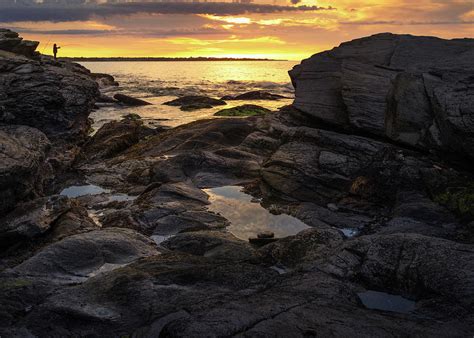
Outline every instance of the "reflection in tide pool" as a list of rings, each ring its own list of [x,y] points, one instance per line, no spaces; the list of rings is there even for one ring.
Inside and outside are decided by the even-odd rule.
[[[403,313],[409,313],[415,310],[416,304],[414,301],[406,299],[398,295],[394,295],[382,292],[369,290],[365,292],[357,293],[361,301],[366,308],[371,309],[394,312]]]
[[[96,185],[88,184],[90,185],[75,186],[71,186],[62,190],[60,194],[66,196],[70,198],[75,198],[88,195],[98,195],[104,193],[109,193],[110,191],[106,189],[100,187]]]
[[[341,228],[343,229],[338,229],[348,238],[353,237],[359,234],[359,230],[355,228]]]
[[[264,208],[258,203],[252,202],[253,197],[241,191],[242,188],[238,186],[225,186],[223,187],[213,188],[204,190],[210,197],[210,203],[209,210],[220,214],[230,221],[231,225],[227,229],[237,237],[243,240],[248,240],[249,237],[255,237],[259,232],[270,231],[274,233],[277,238],[293,235],[309,227],[299,220],[286,214],[274,215]]]
[[[169,239],[175,235],[152,235],[151,238],[157,245],[159,245],[163,242]]]

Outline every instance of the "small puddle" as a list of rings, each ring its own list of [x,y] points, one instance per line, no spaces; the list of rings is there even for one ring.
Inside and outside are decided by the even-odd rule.
[[[278,272],[281,276],[281,274],[285,274],[289,272],[289,269],[288,269],[284,266],[280,264],[276,264],[278,265],[274,265],[269,268],[271,269]]]
[[[135,200],[138,196],[131,196],[126,194],[120,193],[116,193],[118,194],[113,194],[109,196],[108,195],[108,200],[105,202],[103,203],[118,202],[122,202],[131,201]]]
[[[161,243],[174,236],[175,235],[152,235],[151,238],[157,245],[161,245]]]
[[[272,214],[264,208],[251,196],[241,191],[243,187],[235,186],[225,186],[203,190],[210,196],[209,201],[211,203],[208,208],[212,212],[218,213],[230,221],[231,225],[226,229],[240,239],[247,241],[249,237],[255,237],[259,232],[269,231],[274,233],[276,238],[280,238],[294,235],[303,230],[310,227],[293,216],[284,214],[276,215]]]
[[[337,229],[339,230],[343,233],[345,237],[350,238],[356,236],[359,232],[360,231],[356,228],[340,228],[342,229]]]
[[[111,191],[100,187],[96,185],[88,184],[90,185],[75,186],[71,186],[62,190],[59,194],[66,196],[70,198],[75,198],[88,195],[97,195],[110,192]]]
[[[371,309],[394,312],[403,313],[409,313],[415,310],[416,306],[416,302],[402,297],[398,295],[394,295],[386,293],[369,290],[370,291],[362,292],[357,294],[359,298],[363,304],[366,308]]]

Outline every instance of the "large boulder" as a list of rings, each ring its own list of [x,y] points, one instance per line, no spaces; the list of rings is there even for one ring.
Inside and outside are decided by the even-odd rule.
[[[273,101],[286,98],[284,96],[263,91],[250,91],[252,92],[247,92],[236,96],[232,96],[228,95],[221,98],[223,100],[269,100]]]
[[[36,49],[40,43],[36,41],[23,40],[23,38],[19,37],[19,34],[8,29],[0,29],[0,50],[2,50],[30,57],[37,56]]]
[[[149,102],[136,98],[123,94],[115,94],[114,97],[114,99],[126,106],[141,106],[152,105]]]
[[[157,130],[146,127],[140,119],[131,117],[124,118],[120,121],[112,121],[105,124],[88,140],[82,149],[83,154],[86,159],[90,161],[95,160],[101,160],[115,156],[146,137],[156,134]]]
[[[60,216],[70,210],[71,206],[70,202],[66,196],[52,196],[37,199],[33,201],[24,203],[19,205],[11,212],[4,217],[0,218],[0,242],[3,248],[14,245],[23,240],[32,239],[40,236],[50,231],[53,224]]]
[[[211,108],[217,106],[226,105],[225,101],[205,96],[185,96],[163,103],[164,105],[175,106],[180,106],[180,109],[184,111],[188,111],[200,109]]]
[[[50,146],[50,142],[44,134],[38,130],[27,126],[21,126],[11,125],[9,126],[0,126],[0,215],[12,208],[18,201],[28,197],[37,195],[42,189],[42,182],[49,170],[49,168],[45,161],[47,151]]]
[[[474,137],[472,133],[474,126],[474,89],[470,84],[474,75],[474,39],[445,40],[431,37],[418,37],[407,35],[397,35],[385,33],[344,43],[335,49],[317,54],[297,65],[289,72],[295,89],[296,98],[294,104],[296,108],[319,119],[336,125],[353,128],[363,132],[390,138],[395,141],[425,149],[437,149],[474,157]]]
[[[129,229],[109,228],[111,229],[98,230],[68,237],[45,248],[32,257],[16,267],[15,272],[46,278],[56,282],[76,280],[81,281],[88,278],[106,271],[109,271],[128,264],[140,258],[158,254],[155,244],[149,239]]]
[[[48,57],[44,57],[36,59],[26,57],[28,48],[36,49],[36,45],[28,47],[30,44],[17,37],[13,37],[16,33],[8,31],[0,31],[0,124],[15,124],[32,126],[42,131],[53,141],[82,141],[86,136],[90,128],[90,122],[88,116],[92,109],[96,99],[100,96],[98,85],[90,76],[90,72],[81,66],[67,62],[57,62]]]
[[[120,85],[119,84],[112,75],[100,73],[91,73],[90,75],[98,84],[100,88],[116,87]]]

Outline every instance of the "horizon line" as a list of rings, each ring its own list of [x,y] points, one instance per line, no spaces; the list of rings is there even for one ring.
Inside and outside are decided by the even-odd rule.
[[[93,57],[71,56],[66,57],[58,57],[58,59],[67,60],[85,60],[108,61],[108,60],[121,61],[177,61],[181,60],[186,61],[212,61],[216,60],[241,61],[245,60],[250,61],[295,61],[293,60],[285,59],[263,58],[239,57],[241,58],[233,57],[205,57],[201,56],[197,57],[150,57],[146,56],[140,57],[113,56],[109,57]]]

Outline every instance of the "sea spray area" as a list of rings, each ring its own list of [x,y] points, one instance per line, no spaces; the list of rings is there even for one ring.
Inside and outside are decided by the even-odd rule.
[[[101,63],[92,71],[81,65],[37,54],[37,43],[21,39],[16,32],[0,29],[0,337],[58,336],[133,337],[271,336],[276,337],[420,336],[469,337],[474,330],[472,291],[474,287],[473,136],[473,39],[450,40],[383,33],[349,42],[330,51],[320,53],[283,72],[273,69],[279,78],[289,69],[289,79],[239,78],[251,64],[221,80],[187,78],[185,72],[157,70],[145,78],[145,70],[113,72],[113,64]],[[225,75],[220,64],[194,63],[192,70],[205,76],[208,66]],[[215,118],[199,117],[238,103],[240,110]],[[254,112],[255,97],[269,108]],[[294,102],[284,88],[291,81],[294,86]],[[262,88],[261,81],[279,84],[276,88]],[[177,87],[162,97],[159,88]]]

